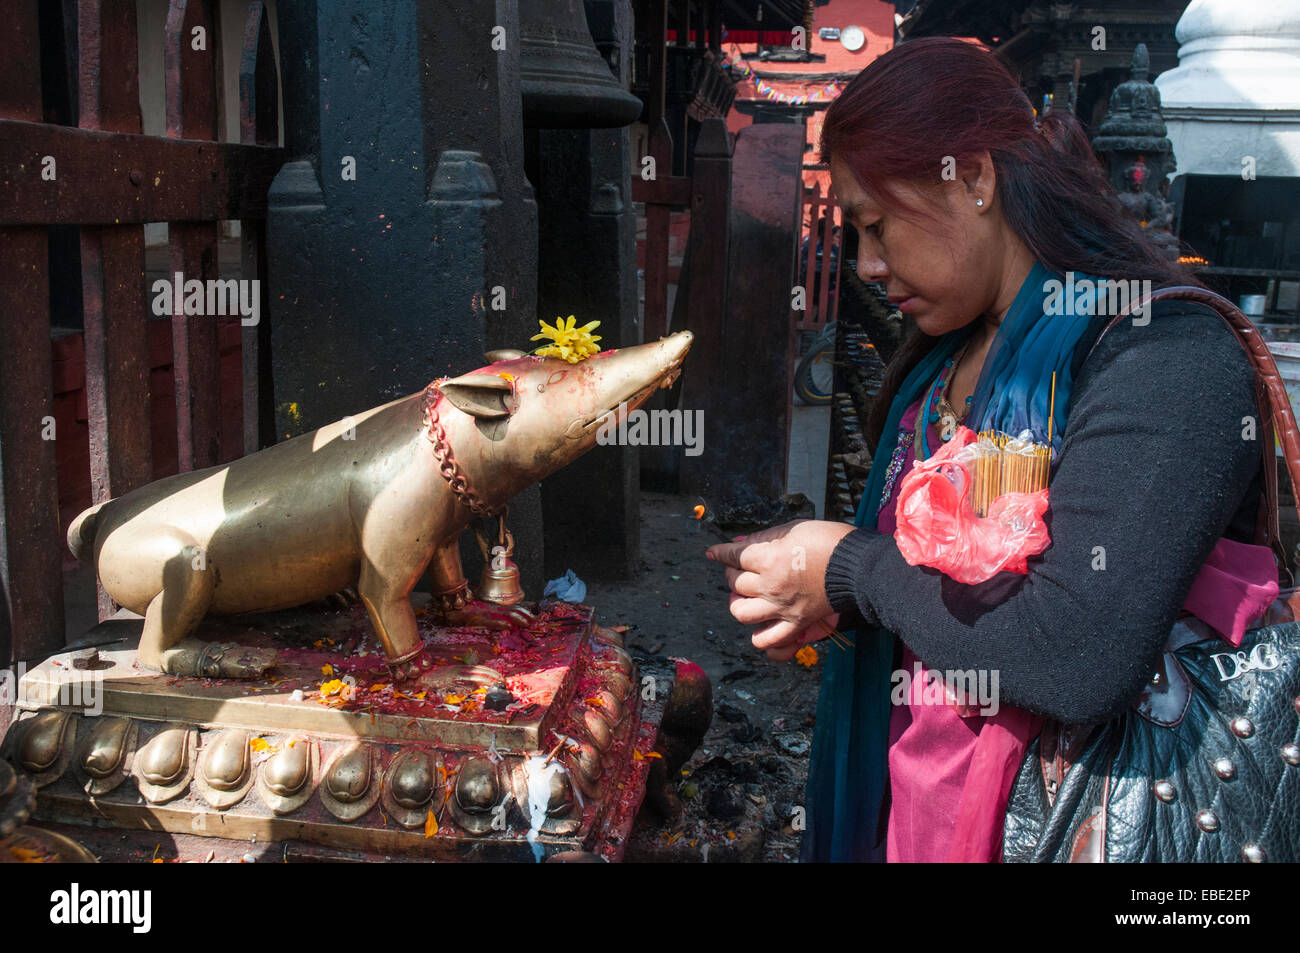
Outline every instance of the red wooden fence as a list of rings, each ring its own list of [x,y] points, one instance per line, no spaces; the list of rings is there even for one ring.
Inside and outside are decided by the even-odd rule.
[[[669,268],[669,236],[671,212],[675,209],[691,208],[691,179],[672,175],[673,141],[666,121],[661,118],[651,133],[647,155],[654,160],[655,177],[649,181],[634,173],[632,179],[632,199],[646,204],[646,227],[644,275],[645,299],[643,332],[646,343],[667,335],[669,317],[667,310],[667,292],[670,281]]]
[[[84,336],[79,333],[65,333],[51,341],[53,412],[57,435],[55,443],[58,491],[59,523],[61,530],[92,502],[89,445],[89,404],[86,387]],[[173,337],[170,322],[152,320],[147,327],[148,352],[151,480],[181,472],[179,449],[173,354]],[[220,463],[243,455],[242,410],[243,398],[239,317],[217,318],[221,375],[219,424],[220,428]],[[65,546],[62,551],[64,569],[75,565],[75,560]]]
[[[264,278],[258,252],[269,184],[284,159],[277,143],[276,74],[264,7],[257,1],[249,7],[240,80],[241,144],[218,143],[220,29],[217,0],[170,0],[165,57],[167,136],[142,136],[137,59],[137,17],[135,0],[78,0],[74,24],[62,24],[64,5],[14,0],[0,36],[0,261],[0,312],[5,340],[0,356],[0,664],[56,651],[64,642],[57,442],[76,438],[65,429],[48,440],[48,421],[56,421],[50,320],[49,225],[79,227],[89,480],[94,501],[121,495],[153,478],[155,437],[150,428],[151,324],[144,260],[143,223],[169,222],[170,264],[189,278],[217,277],[217,223],[225,218],[243,221],[245,279]],[[184,316],[169,321],[175,385],[178,467],[205,466],[221,458],[219,326],[211,317]],[[41,83],[41,18],[59,19],[46,34],[76,36],[75,127],[47,123]],[[201,26],[206,34],[205,49],[195,49],[192,30]],[[101,590],[101,618],[115,608]]]
[[[806,247],[801,240],[800,251],[800,269],[805,281],[805,309],[795,327],[801,331],[819,331],[828,323],[836,320],[838,305],[839,275],[841,264],[842,229],[838,235],[834,230],[841,225],[842,214],[833,190],[829,188],[823,196],[821,183],[810,187],[805,187],[802,217]],[[817,251],[819,240],[822,248],[820,274],[817,269]],[[820,224],[820,235],[816,233]]]

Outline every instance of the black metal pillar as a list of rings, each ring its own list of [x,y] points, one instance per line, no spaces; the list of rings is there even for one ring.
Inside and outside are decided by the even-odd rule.
[[[538,315],[548,321],[573,314],[579,324],[600,319],[601,348],[620,347],[641,343],[637,319],[635,216],[630,196],[630,173],[634,161],[627,128],[587,130],[540,130],[535,138],[540,240]],[[626,578],[634,569],[639,553],[639,507],[638,448],[623,446],[597,447],[584,457],[542,481],[542,508],[547,529],[546,568],[552,578],[571,568],[582,578]],[[625,89],[630,85],[633,24],[628,0],[587,0],[588,22],[598,48],[616,70],[616,78]]]
[[[343,0],[305,0],[279,9],[287,145],[291,158],[271,186],[268,231],[276,437],[280,440],[418,390],[439,376],[459,374],[482,365],[486,348],[524,345],[536,328],[536,207],[523,169],[517,5],[513,1],[447,0],[438,4],[401,0],[360,8]],[[542,570],[541,496],[535,487],[513,500],[510,519],[525,590],[540,597]],[[471,573],[479,555],[468,535],[461,546]],[[505,289],[503,311],[492,308],[498,287]],[[504,49],[493,49],[494,37],[504,37]]]

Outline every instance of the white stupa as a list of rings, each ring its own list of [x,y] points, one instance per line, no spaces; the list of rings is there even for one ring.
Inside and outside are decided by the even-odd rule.
[[[1192,0],[1176,26],[1180,65],[1156,78],[1179,173],[1241,175],[1246,157],[1253,157],[1255,176],[1300,176],[1300,0]]]

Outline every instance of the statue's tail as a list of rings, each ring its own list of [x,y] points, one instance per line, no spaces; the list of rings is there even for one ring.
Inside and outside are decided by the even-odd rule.
[[[79,560],[84,560],[90,553],[93,548],[99,513],[105,503],[99,503],[85,510],[74,519],[68,528],[67,539],[68,547],[74,556]]]

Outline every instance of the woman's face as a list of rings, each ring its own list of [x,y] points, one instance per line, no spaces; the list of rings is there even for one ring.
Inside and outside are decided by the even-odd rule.
[[[846,226],[859,229],[858,274],[863,280],[883,283],[890,301],[912,318],[923,332],[934,337],[964,326],[997,306],[1004,277],[1005,237],[1000,211],[996,209],[991,162],[985,170],[977,166],[927,192],[908,182],[892,182],[896,194],[907,206],[931,214],[935,220],[920,217],[904,218],[876,204],[842,162],[833,157],[830,164],[832,183],[844,212]]]

